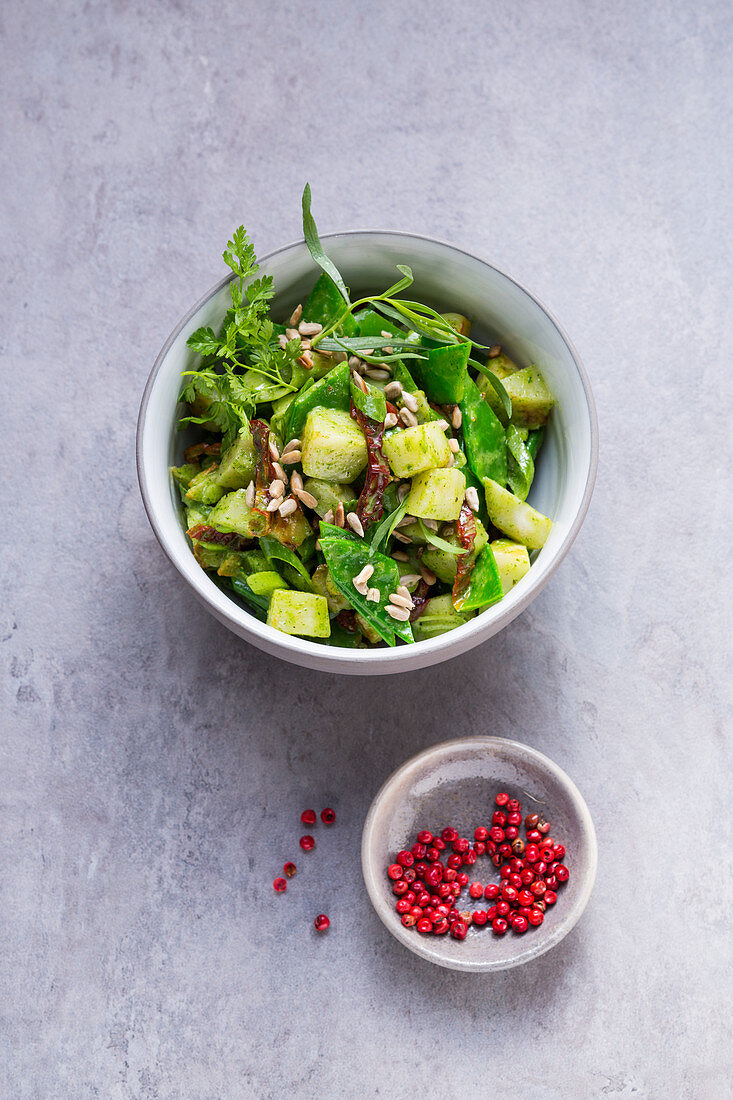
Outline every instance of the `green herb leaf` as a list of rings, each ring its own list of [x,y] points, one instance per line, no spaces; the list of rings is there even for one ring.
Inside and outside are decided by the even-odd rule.
[[[261,550],[270,562],[280,562],[289,567],[297,576],[298,582],[295,586],[302,591],[314,592],[309,573],[295,553],[272,536],[261,536],[259,541]]]
[[[376,422],[383,424],[386,414],[386,402],[383,392],[364,378],[367,389],[366,393],[351,380],[350,384],[351,400],[353,404],[363,415]]]
[[[422,534],[426,541],[438,549],[455,556],[461,556],[467,552],[463,547],[458,547],[437,536],[433,531],[426,527],[422,519],[418,517],[418,523]]]
[[[383,519],[377,527],[372,529],[370,554],[381,550],[383,545],[386,546],[397,525],[407,512],[407,502],[406,498],[402,503]]]
[[[311,213],[311,192],[309,183],[306,183],[303,193],[302,200],[303,230],[306,243],[312,258],[333,281],[348,307],[351,304],[349,294],[342,277],[337,268],[326,254],[322,246],[318,233],[315,221]]]

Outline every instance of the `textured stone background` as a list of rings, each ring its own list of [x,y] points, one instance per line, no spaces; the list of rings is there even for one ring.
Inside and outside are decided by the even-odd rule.
[[[731,958],[729,677],[730,461],[730,198],[731,9],[722,2],[323,4],[9,0],[2,13],[2,328],[6,513],[0,630],[6,717],[1,744],[0,1094],[13,1098],[407,1097],[410,1093],[530,1097],[729,1097],[733,1062],[727,997]],[[218,255],[229,230],[244,220],[262,252],[299,236],[299,193],[309,177],[322,230],[380,224],[438,235],[486,256],[533,288],[569,329],[590,371],[600,408],[601,470],[589,517],[568,561],[527,613],[485,646],[440,669],[378,681],[332,678],[268,660],[217,625],[184,588],[154,541],[141,506],[134,471],[134,428],[140,393],[156,352],[181,313],[222,274]],[[582,922],[557,950],[532,965],[488,980],[440,971],[414,958],[391,939],[365,901],[356,857],[363,815],[382,778],[409,754],[448,735],[487,731],[516,736],[552,755],[580,784],[597,822],[601,856],[597,888]],[[269,884],[297,834],[300,808],[332,803],[340,819],[284,899]],[[317,939],[309,921],[324,906],[334,919],[329,937]]]

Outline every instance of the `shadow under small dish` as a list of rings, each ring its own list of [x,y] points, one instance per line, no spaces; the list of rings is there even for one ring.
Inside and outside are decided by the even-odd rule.
[[[425,750],[398,768],[377,793],[367,816],[362,837],[362,868],[367,891],[380,919],[400,943],[427,960],[450,969],[484,972],[507,969],[533,960],[557,945],[578,922],[593,889],[597,864],[596,836],[588,808],[571,779],[549,758],[529,747],[508,739],[482,736],[446,742]],[[400,850],[411,847],[419,830],[426,829],[438,836],[444,827],[452,824],[461,836],[473,838],[476,826],[489,824],[497,807],[494,800],[500,790],[521,802],[523,815],[537,813],[550,822],[552,836],[566,847],[564,862],[570,870],[569,880],[559,889],[556,904],[547,907],[542,924],[518,935],[510,931],[499,937],[487,926],[469,928],[465,939],[419,932],[413,927],[404,927],[395,908],[396,899],[386,870]],[[481,856],[469,870],[471,881],[500,884],[499,872],[487,856]],[[487,909],[493,902],[472,900],[465,889],[456,905],[460,909]]]

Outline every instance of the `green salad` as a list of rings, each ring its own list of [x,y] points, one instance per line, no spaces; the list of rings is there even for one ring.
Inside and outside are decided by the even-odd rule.
[[[198,440],[186,449],[184,464],[171,470],[182,497],[187,532],[198,564],[256,616],[282,632],[347,647],[391,646],[425,640],[458,627],[501,599],[530,569],[529,552],[543,546],[553,524],[526,501],[554,399],[536,366],[520,367],[497,345],[490,347],[471,340],[469,319],[458,313],[442,313],[405,295],[414,279],[408,266],[398,265],[399,278],[388,289],[353,300],[342,276],[323,250],[310,209],[310,187],[302,194],[305,241],[320,272],[309,295],[286,319],[272,317],[273,280],[260,275],[252,243],[240,226],[222,256],[232,270],[231,303],[218,331],[202,327],[189,337],[188,346],[201,356],[196,368],[185,372],[182,400],[189,406],[180,426],[196,426]]]

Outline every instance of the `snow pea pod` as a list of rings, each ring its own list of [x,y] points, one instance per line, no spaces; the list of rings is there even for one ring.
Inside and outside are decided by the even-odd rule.
[[[534,463],[532,455],[527,445],[523,440],[515,425],[510,424],[506,430],[507,456],[507,483],[512,492],[521,500],[526,500],[530,488],[534,477]]]
[[[500,576],[491,546],[487,544],[478,556],[472,569],[467,587],[458,600],[454,600],[455,611],[463,612],[488,606],[500,600],[504,594]]]
[[[344,299],[331,278],[325,272],[319,276],[309,297],[303,307],[303,318],[308,321],[320,323],[325,329],[339,319],[346,309]],[[340,328],[347,337],[357,334],[358,326],[351,313],[347,313],[343,318]]]
[[[540,428],[530,431],[526,442],[526,446],[533,460],[536,459],[538,453],[543,443],[546,430],[544,426]]]
[[[289,439],[299,438],[309,412],[316,407],[324,407],[348,412],[350,405],[350,374],[348,363],[344,360],[306,390],[301,391],[291,405],[288,435]]]
[[[429,348],[426,359],[416,359],[411,361],[411,369],[418,386],[424,390],[430,400],[437,404],[456,404],[462,401],[469,377],[467,367],[471,346],[469,342]]]
[[[507,483],[507,458],[506,435],[499,419],[485,400],[472,378],[466,377],[465,392],[460,404],[464,445],[470,467],[478,478],[489,477],[503,485]]]
[[[369,545],[359,540],[321,535],[319,544],[329,570],[331,580],[348,601],[364,618],[388,645],[395,646],[395,635],[408,643],[414,640],[409,622],[400,622],[391,618],[386,611],[389,595],[395,591],[400,582],[398,566],[394,560],[380,553],[370,553]],[[373,572],[368,581],[368,586],[379,590],[380,598],[378,604],[367,600],[353,585],[353,580],[367,564],[373,566]]]

